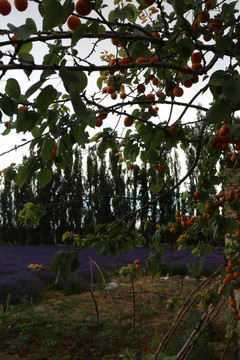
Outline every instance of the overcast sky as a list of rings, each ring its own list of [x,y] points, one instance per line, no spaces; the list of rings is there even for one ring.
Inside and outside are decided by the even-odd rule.
[[[6,30],[8,22],[17,26],[22,25],[28,17],[33,18],[36,23],[40,24],[40,16],[39,16],[36,3],[29,2],[29,7],[25,12],[21,13],[16,10],[13,5],[13,0],[10,0],[12,7],[11,15],[5,16],[0,15],[1,28]],[[5,136],[0,135],[0,154],[14,147],[14,146],[22,143],[22,139],[29,139],[29,136],[27,137],[21,134],[17,135],[11,132],[11,135]],[[0,155],[0,170],[6,167],[12,162],[21,163],[22,155],[28,153],[28,146],[26,146],[1,157]],[[21,71],[10,71],[7,77],[15,77],[19,82],[23,94],[28,89],[31,84],[25,74]],[[39,46],[39,44],[33,43],[33,49],[31,53],[34,55],[37,63],[41,63],[42,58],[46,52],[46,47],[43,45]],[[196,89],[203,86],[202,80],[199,83],[190,89],[184,88],[184,96],[181,101],[187,102],[190,100],[197,90]],[[99,54],[101,50],[106,49],[110,52],[114,53],[115,47],[111,44],[110,40],[103,42],[99,47],[96,55],[94,55],[96,61],[99,61]],[[195,101],[195,104],[200,103],[206,107],[211,99],[210,93],[206,92]],[[96,80],[99,75],[100,74],[94,73],[89,80],[88,88],[89,94],[96,89]],[[161,104],[160,116],[161,120],[167,120],[169,113],[169,106],[163,105]],[[189,109],[186,114],[185,121],[194,121],[196,118],[196,112],[194,109]],[[92,40],[84,40],[84,46],[81,40],[81,48],[87,54],[92,47]],[[174,109],[171,122],[176,121],[184,108],[182,107],[174,107]],[[40,72],[35,72],[31,77],[31,83],[39,80]],[[103,122],[107,126],[112,126],[114,119],[110,116]],[[0,91],[3,92],[6,84],[6,77],[0,81]],[[217,68],[225,68],[226,64],[222,59],[217,64]],[[54,85],[58,90],[62,90],[59,80],[56,80]],[[3,132],[5,128],[3,124],[0,127],[0,132]],[[109,99],[109,104],[114,104],[113,100]],[[7,120],[7,117],[3,117],[3,122]],[[65,24],[63,29],[67,30],[67,26]],[[98,127],[94,132],[99,132]],[[0,37],[1,41],[3,41],[3,37]],[[40,29],[40,25],[37,27]],[[93,130],[90,131],[93,134]]]

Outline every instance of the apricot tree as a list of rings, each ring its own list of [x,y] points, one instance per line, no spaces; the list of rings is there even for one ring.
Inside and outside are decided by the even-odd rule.
[[[109,149],[114,149],[122,162],[132,170],[138,158],[147,165],[149,189],[156,194],[164,187],[164,173],[169,168],[162,154],[178,146],[184,151],[192,144],[195,148],[195,158],[190,169],[172,186],[152,201],[158,202],[170,192],[181,186],[198,165],[201,170],[195,194],[185,194],[186,208],[177,210],[176,223],[168,224],[163,228],[178,237],[176,246],[180,249],[188,245],[188,240],[203,234],[205,241],[194,250],[197,254],[211,247],[211,242],[223,237],[227,231],[233,237],[225,251],[230,260],[231,271],[222,272],[224,285],[230,294],[239,287],[239,243],[240,189],[236,187],[229,189],[225,185],[233,174],[224,170],[227,155],[234,168],[239,165],[240,137],[240,120],[237,115],[240,108],[240,35],[239,8],[237,1],[191,0],[115,0],[113,4],[106,0],[79,0],[75,3],[71,0],[61,1],[55,0],[31,1],[34,14],[38,11],[41,22],[36,22],[34,16],[26,19],[20,27],[11,24],[11,12],[12,6],[8,0],[0,0],[0,13],[9,19],[8,27],[1,30],[1,69],[0,117],[5,127],[3,135],[11,136],[12,131],[33,136],[30,142],[31,156],[20,166],[11,165],[4,171],[4,175],[21,187],[29,176],[35,173],[42,187],[50,182],[52,165],[64,170],[68,161],[68,152],[76,143],[83,148],[92,142],[101,156]],[[75,243],[82,247],[95,246],[100,253],[131,250],[139,239],[137,232],[132,228],[132,221],[138,212],[143,211],[150,205],[147,201],[144,206],[110,224],[98,224],[94,234],[89,234],[83,239],[74,238]],[[42,214],[39,206],[29,204],[21,213],[20,220],[26,224]],[[15,0],[14,5],[18,11],[23,12],[28,8],[28,0]],[[226,203],[236,212],[236,219],[224,216]],[[15,72],[25,72],[27,86],[16,80]],[[194,207],[196,216],[189,218],[187,204]],[[191,344],[176,359],[187,358]],[[158,249],[158,237],[162,230],[158,228],[153,244]],[[201,117],[194,120],[191,110],[201,111]],[[239,318],[238,309],[234,312],[235,319]],[[193,130],[198,125],[199,132]]]

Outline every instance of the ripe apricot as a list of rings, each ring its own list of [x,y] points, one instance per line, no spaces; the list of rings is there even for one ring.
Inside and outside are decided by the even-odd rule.
[[[100,127],[102,126],[103,122],[104,121],[100,118],[99,117],[96,121],[96,122],[95,126]]]
[[[154,101],[155,99],[155,95],[150,93],[146,95],[148,101]]]
[[[232,309],[232,313],[235,314],[239,313],[238,312],[238,311],[234,306]]]
[[[192,79],[188,79],[190,80],[185,80],[183,81],[183,85],[188,88],[190,88],[191,87],[193,83]]]
[[[81,24],[81,20],[75,15],[73,15],[69,17],[67,23],[68,28],[73,31]]]
[[[118,99],[117,98],[117,92],[116,94],[115,92],[111,94],[111,98],[114,100]]]
[[[136,264],[135,267],[136,269],[140,269],[140,264]]]
[[[210,10],[211,9],[213,5],[211,0],[207,0],[205,3],[205,8],[206,10]]]
[[[79,16],[80,15],[85,16],[89,15],[92,9],[91,8],[91,7],[88,2],[86,2],[83,0],[78,0],[76,4],[75,9]]]
[[[140,57],[136,59],[136,63],[146,63],[147,61],[144,57]]]
[[[154,32],[153,31],[152,36],[156,38],[160,38],[160,34],[158,32]]]
[[[108,114],[109,113],[103,111],[98,113],[98,118],[102,119],[103,120],[107,118]]]
[[[198,21],[201,23],[207,23],[210,17],[209,12],[207,11],[205,11],[201,13],[198,15]]]
[[[200,63],[193,63],[191,68],[193,69],[191,70],[200,71],[202,68],[202,64]]]
[[[240,276],[240,274],[237,270],[236,273],[235,271],[233,275],[235,279],[238,279]]]
[[[224,278],[223,280],[223,284],[226,286],[228,286],[230,281],[228,279]]]
[[[235,152],[234,152],[231,157],[231,161],[234,162],[236,161],[237,157]]]
[[[129,164],[129,169],[133,170],[135,167],[135,165],[133,164]]]
[[[169,130],[169,134],[172,136],[175,136],[177,133],[177,127],[173,125],[171,127],[170,125],[168,132]]]
[[[202,60],[202,54],[200,52],[196,52],[191,55],[191,60],[192,64],[196,63],[200,63]]]
[[[127,57],[123,57],[121,60],[121,64],[129,64],[130,62],[129,58]]]
[[[107,93],[107,87],[103,87],[102,89],[102,93]]]
[[[225,272],[231,272],[232,271],[232,267],[230,266],[226,266],[225,270],[227,271]]]
[[[28,5],[28,0],[14,0],[14,4],[16,9],[21,12],[25,11],[27,9]]]
[[[152,84],[156,86],[157,84],[158,86],[159,80],[159,79],[155,77],[152,79]]]
[[[125,99],[127,95],[125,94],[127,93],[123,92],[120,94],[120,97],[123,101]]]
[[[6,128],[12,127],[11,126],[11,122],[10,121],[6,121],[4,124]]]
[[[157,167],[157,171],[160,173],[164,173],[165,171],[165,167],[162,165],[158,165]]]
[[[182,96],[184,92],[182,88],[180,87],[175,87],[173,90],[173,95],[176,97],[181,97]]]
[[[229,273],[226,275],[226,280],[227,278],[230,282],[233,278],[233,277],[231,273]]]
[[[0,3],[0,14],[4,16],[10,15],[9,14],[11,11],[11,4],[7,1],[9,0],[1,0]]]
[[[120,44],[119,40],[115,38],[111,38],[111,41],[114,46],[120,46]]]
[[[137,91],[140,93],[144,93],[145,91],[145,85],[143,84],[139,84],[137,87]]]
[[[156,56],[152,56],[149,60],[150,63],[159,62],[158,58]]]
[[[147,6],[150,6],[154,4],[155,0],[142,0],[142,3]]]
[[[128,117],[125,117],[124,121],[124,125],[127,127],[133,126],[132,125],[134,121],[134,120],[131,116],[127,116]]]
[[[108,94],[112,94],[116,91],[115,90],[113,86],[108,86],[107,88],[107,92]]]
[[[199,200],[201,196],[201,193],[197,190],[196,190],[193,196],[193,200]]]
[[[211,37],[207,35],[203,35],[203,40],[207,42],[211,40]]]
[[[20,106],[18,109],[18,111],[28,111],[28,110],[27,106]]]
[[[176,228],[175,227],[171,227],[170,230],[171,233],[175,233],[176,232]]]
[[[137,258],[135,261],[134,259],[134,264],[140,264],[140,262]]]

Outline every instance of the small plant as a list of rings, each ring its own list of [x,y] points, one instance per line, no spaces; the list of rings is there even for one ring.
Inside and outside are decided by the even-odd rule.
[[[186,265],[187,267],[188,272],[189,276],[195,279],[196,279],[197,283],[199,282],[201,277],[203,276],[204,270],[204,265],[205,261],[204,258],[198,262],[193,263],[192,265],[188,264]]]

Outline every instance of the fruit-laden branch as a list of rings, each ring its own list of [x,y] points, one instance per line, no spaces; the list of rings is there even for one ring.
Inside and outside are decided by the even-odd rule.
[[[214,65],[218,61],[218,56],[214,54],[214,56],[207,66],[201,70],[197,71],[189,69],[186,69],[177,65],[170,63],[158,62],[150,63],[152,62],[136,63],[123,64],[111,65],[96,65],[92,64],[86,65],[68,66],[64,66],[64,70],[73,71],[85,71],[89,73],[89,74],[93,72],[99,71],[114,70],[122,70],[133,69],[140,68],[138,69],[149,68],[164,68],[174,70],[185,73],[195,75],[202,75],[207,73]],[[46,70],[61,70],[63,67],[58,65],[47,65],[27,63],[23,63],[19,64],[14,63],[12,64],[6,64],[8,65],[2,64],[0,66],[0,70],[5,71],[15,70],[19,69],[26,70],[32,70],[30,71],[39,70],[41,71]]]

